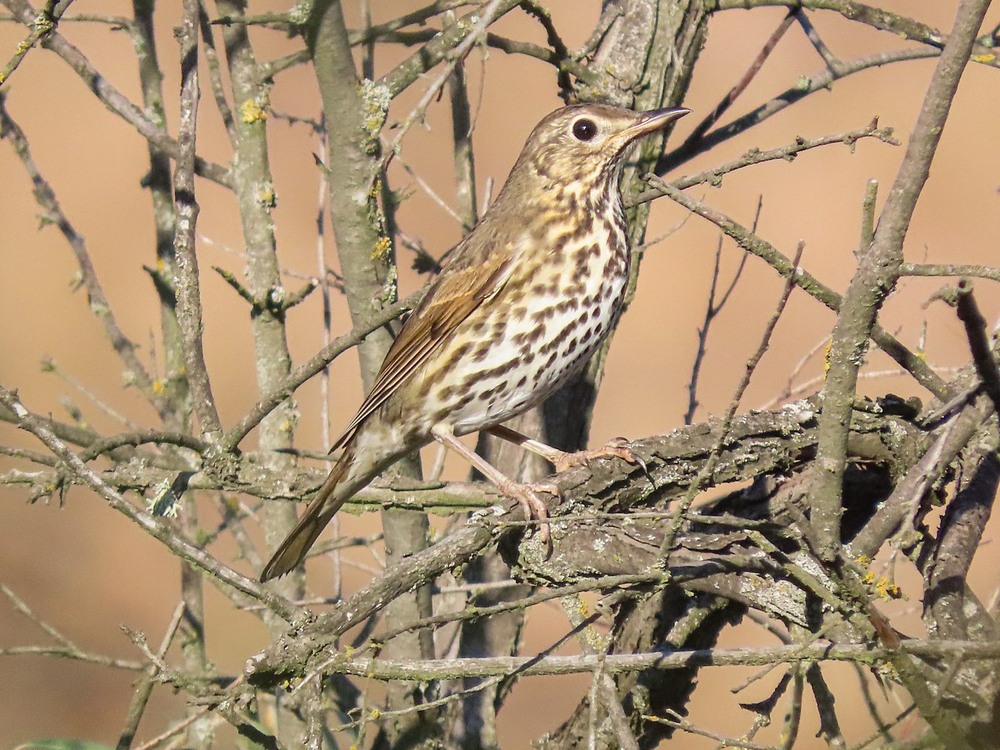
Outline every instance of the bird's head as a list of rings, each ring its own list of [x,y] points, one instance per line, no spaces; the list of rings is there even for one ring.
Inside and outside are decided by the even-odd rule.
[[[533,181],[532,187],[564,188],[574,186],[584,190],[617,180],[630,146],[644,136],[661,129],[689,112],[686,108],[665,108],[641,112],[600,104],[581,104],[562,108],[546,116],[531,133],[511,174],[511,182]]]

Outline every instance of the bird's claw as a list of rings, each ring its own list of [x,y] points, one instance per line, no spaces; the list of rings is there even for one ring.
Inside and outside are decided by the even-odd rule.
[[[612,456],[616,456],[621,459],[630,464],[637,465],[642,469],[644,473],[649,474],[648,469],[644,460],[632,450],[627,439],[623,437],[614,437],[603,448],[605,455]]]
[[[627,440],[621,436],[612,439],[602,448],[569,452],[564,452],[552,461],[558,473],[575,466],[589,465],[590,461],[597,458],[603,458],[616,457],[630,464],[639,465],[647,475],[648,470],[644,461],[630,448]]]
[[[527,521],[537,521],[538,537],[539,541],[550,549],[551,543],[549,516],[547,507],[536,493],[543,492],[559,498],[561,494],[559,489],[554,483],[541,483],[523,484],[512,482],[499,488],[502,493],[518,501],[523,511]]]

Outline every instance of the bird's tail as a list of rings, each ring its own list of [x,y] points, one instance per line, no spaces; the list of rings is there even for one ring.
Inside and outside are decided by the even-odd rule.
[[[287,574],[302,562],[308,551],[333,516],[354,493],[345,491],[344,486],[337,492],[338,487],[350,468],[354,458],[354,442],[350,441],[336,464],[303,515],[278,548],[261,573],[260,580],[264,582]]]

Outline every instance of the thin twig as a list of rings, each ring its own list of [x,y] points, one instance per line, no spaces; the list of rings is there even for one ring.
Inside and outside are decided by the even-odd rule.
[[[450,78],[454,69],[468,54],[489,25],[507,10],[511,0],[490,0],[489,4],[477,16],[476,22],[449,54],[449,59],[440,75],[433,81],[407,116],[398,126],[396,135],[387,147],[383,158],[382,169],[384,169],[400,150],[401,141],[411,127],[424,118],[427,109]]]
[[[841,65],[841,61],[832,52],[827,46],[820,36],[818,32],[812,24],[807,13],[802,8],[798,8],[795,12],[796,19],[817,52],[826,64],[828,69],[836,75]]]
[[[796,742],[800,725],[803,693],[803,673],[805,666],[801,664],[797,664],[792,667],[791,693],[782,732],[783,741],[781,746],[782,750],[791,750]]]
[[[721,312],[741,277],[749,254],[745,252],[741,255],[738,266],[728,287],[717,301],[716,298],[722,248],[722,237],[720,236],[716,250],[712,276],[703,324],[698,331],[698,343],[688,387],[689,395],[688,409],[684,416],[684,424],[691,424],[698,405],[697,394],[698,381],[702,362],[707,349],[707,341],[710,327],[713,321]],[[752,231],[755,231],[762,210],[763,198],[759,195]]]
[[[755,148],[750,150],[740,158],[696,174],[675,179],[671,183],[675,188],[685,189],[702,184],[708,184],[714,187],[720,186],[725,175],[746,167],[775,160],[792,161],[802,152],[816,148],[841,143],[852,149],[859,140],[866,138],[873,138],[889,145],[899,145],[899,141],[894,138],[894,130],[890,127],[879,128],[877,118],[862,127],[840,133],[830,134],[814,138],[796,137],[792,143],[773,149],[763,151]],[[650,180],[650,188],[640,193],[631,200],[629,205],[634,205],[652,200],[665,194],[656,180]]]
[[[0,72],[0,86],[6,83],[31,49],[48,35],[55,30],[59,17],[56,13],[57,0],[47,0],[35,18],[29,25],[31,30],[27,37],[15,47],[15,51],[11,58]]]
[[[226,98],[220,63],[210,22],[203,2],[199,2],[199,28],[208,69],[210,85],[217,109],[225,127],[231,147],[235,149],[236,141],[235,123],[232,110]]]
[[[260,602],[286,620],[294,618],[299,612],[289,602],[258,583],[238,573],[181,537],[177,530],[162,519],[154,517],[136,507],[103,481],[99,475],[88,467],[50,430],[45,421],[28,412],[14,393],[0,385],[0,402],[16,415],[18,426],[32,434],[44,443],[81,481],[92,489],[114,509],[124,515],[166,546],[177,556],[195,564],[225,584]]]
[[[33,463],[51,467],[55,467],[59,462],[50,455],[26,449],[18,448],[4,445],[0,445],[0,455],[5,456],[23,459]]]
[[[38,626],[44,632],[57,642],[59,646],[25,646],[0,648],[0,657],[25,655],[34,656],[52,656],[84,662],[106,667],[136,671],[143,669],[144,665],[138,662],[120,659],[83,650],[68,637],[33,611],[28,604],[4,584],[0,582],[0,592],[8,598],[15,609]]]
[[[841,296],[802,268],[796,271],[788,259],[773,246],[726,215],[687,195],[669,183],[658,181],[659,190],[676,202],[715,224],[742,247],[764,260],[782,276],[794,275],[799,287],[834,311],[839,310],[842,300]],[[915,378],[917,382],[929,391],[943,400],[948,400],[950,396],[947,383],[927,365],[924,359],[911,351],[879,325],[875,325],[871,337],[879,347]]]
[[[45,221],[57,227],[70,246],[78,266],[80,283],[87,291],[89,307],[101,323],[106,336],[134,381],[164,420],[169,417],[169,407],[165,400],[154,391],[152,379],[144,365],[138,357],[135,344],[128,338],[119,324],[98,277],[84,238],[79,234],[64,212],[51,186],[39,169],[32,156],[26,135],[10,115],[5,106],[5,94],[0,94],[0,137],[9,140],[32,182],[34,196],[44,213]]]
[[[200,707],[192,712],[182,720],[172,725],[169,729],[144,743],[140,746],[135,750],[154,750],[163,744],[163,743],[187,730],[191,725],[208,715],[212,709],[209,707]]]
[[[1000,373],[986,334],[987,322],[980,311],[974,296],[972,283],[969,279],[963,278],[958,281],[956,307],[958,316],[964,325],[974,364],[985,391],[992,401],[996,410],[1000,412]]]
[[[730,737],[696,726],[672,709],[667,709],[664,716],[648,715],[642,716],[646,720],[667,725],[695,735],[704,737],[714,740],[719,743],[721,748],[738,748],[742,750],[780,750],[776,747]]]
[[[436,680],[478,677],[507,676],[516,672],[522,676],[558,675],[591,673],[603,668],[609,674],[620,674],[650,669],[673,670],[709,666],[760,666],[776,663],[842,661],[881,664],[893,659],[897,650],[863,644],[848,644],[820,642],[807,647],[801,645],[746,648],[678,650],[669,649],[633,654],[466,657],[455,659],[411,660],[396,662],[359,654],[339,654],[326,662],[323,674],[346,674],[382,680]],[[913,639],[901,641],[898,652],[920,658],[946,658],[956,656],[966,660],[992,660],[1000,657],[1000,643],[976,641],[929,641]]]
[[[225,452],[233,450],[251,430],[279,404],[293,394],[298,387],[320,372],[340,354],[361,342],[370,333],[384,326],[412,308],[423,293],[422,289],[413,295],[380,309],[374,310],[351,331],[332,341],[308,361],[293,370],[287,377],[286,381],[261,396],[242,419],[230,428],[220,441],[221,449]]]
[[[940,53],[935,49],[923,49],[919,48],[876,53],[843,63],[837,75],[826,68],[816,74],[800,78],[796,85],[782,92],[745,115],[706,134],[699,143],[696,151],[689,154],[680,154],[673,151],[667,153],[658,161],[657,174],[665,174],[697,155],[711,150],[720,144],[743,133],[782,111],[793,104],[812,94],[828,90],[835,81],[850,75],[874,68],[905,61],[937,57]]]
[[[45,357],[42,362],[42,368],[44,372],[53,374],[80,394],[106,415],[120,424],[136,432],[140,429],[138,425],[108,403],[89,388],[82,381],[63,369],[52,357]],[[74,416],[74,421],[81,421]]]
[[[449,81],[449,97],[451,105],[453,152],[453,161],[456,180],[456,197],[458,209],[457,213],[464,232],[470,232],[478,220],[478,208],[476,194],[475,163],[472,142],[473,119],[471,113],[465,77],[464,64],[457,64]]]
[[[780,22],[740,80],[727,93],[711,112],[707,114],[680,146],[670,152],[669,157],[671,163],[683,161],[691,154],[697,152],[700,140],[731,106],[753,80],[798,14],[791,10]],[[660,163],[666,164],[667,154],[657,163],[656,174],[663,174],[666,170],[660,171]]]
[[[902,710],[894,719],[885,724],[880,723],[879,729],[863,740],[849,749],[852,750],[863,750],[868,747],[881,740],[884,744],[880,747],[888,747],[893,739],[888,731],[896,726],[912,713],[918,709],[915,703],[910,703],[907,707]]]
[[[180,157],[180,145],[152,121],[132,102],[100,73],[83,53],[56,31],[51,31],[42,44],[62,58],[81,79],[90,91],[95,94],[102,103],[132,126],[151,144],[174,159]],[[197,174],[227,187],[231,183],[228,168],[195,157],[195,169]],[[3,0],[3,4],[7,6],[21,23],[30,26],[38,14],[26,0]]]
[[[486,15],[485,9],[478,9],[461,17],[458,22],[436,34],[425,44],[378,81],[378,85],[386,88],[393,99],[415,82],[425,73],[448,56],[456,55],[457,47],[471,37],[475,41],[485,27],[479,28],[479,23]],[[503,0],[495,9],[495,19],[500,17],[519,5],[520,0]],[[457,55],[451,59],[456,60],[464,55]]]
[[[152,692],[159,669],[156,665],[152,663],[147,670],[146,674],[139,682],[131,698],[125,725],[116,746],[116,750],[126,750],[130,748]],[[156,653],[159,660],[163,659],[173,640],[181,621],[184,610],[183,601],[177,605],[165,631],[164,636]]]
[[[927,264],[903,263],[900,269],[900,276],[961,276],[978,277],[1000,282],[1000,267],[966,264]]]
[[[792,263],[793,270],[787,279],[775,312],[769,320],[762,335],[760,344],[755,352],[747,362],[744,373],[718,429],[718,437],[712,450],[702,466],[695,480],[691,482],[683,498],[677,503],[671,523],[660,545],[659,556],[661,563],[666,561],[668,554],[685,519],[685,514],[699,492],[703,490],[711,477],[718,462],[722,448],[728,439],[728,432],[750,380],[760,360],[769,347],[771,335],[784,310],[791,293],[795,286],[795,278],[799,272],[799,264],[804,248],[804,242],[800,241]]]

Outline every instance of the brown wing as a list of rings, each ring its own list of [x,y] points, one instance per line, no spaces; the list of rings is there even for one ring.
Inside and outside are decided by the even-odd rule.
[[[362,422],[381,406],[473,311],[503,288],[511,273],[515,250],[512,243],[497,243],[503,250],[489,253],[477,253],[469,246],[456,248],[452,262],[447,265],[406,321],[387,354],[370,392],[342,436],[330,450],[335,450],[345,444]],[[466,238],[466,242],[484,236],[484,232],[478,231]]]

